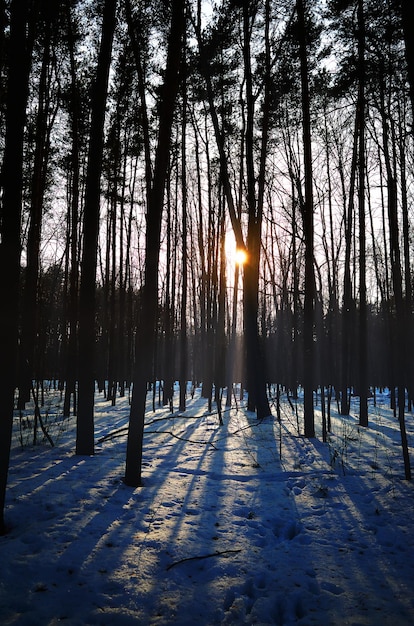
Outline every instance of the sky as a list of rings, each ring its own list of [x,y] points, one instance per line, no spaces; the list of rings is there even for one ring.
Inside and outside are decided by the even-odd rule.
[[[32,447],[29,419],[15,424],[6,511],[9,533],[0,539],[0,622],[3,626],[102,625],[219,625],[266,624],[407,626],[414,623],[414,580],[413,483],[405,481],[397,421],[390,412],[388,394],[378,394],[376,407],[370,399],[370,428],[358,428],[356,398],[349,417],[339,419],[334,412],[328,442],[321,443],[319,406],[316,411],[317,439],[304,439],[300,404],[297,418],[283,395],[281,423],[276,418],[259,421],[240,401],[224,414],[224,426],[220,426],[216,412],[210,414],[198,388],[184,414],[169,414],[165,408],[148,409],[145,431],[142,487],[131,489],[123,483],[129,399],[118,399],[115,407],[96,396],[96,455],[87,458],[74,455],[75,419],[60,420],[59,397],[50,390],[43,412],[54,448],[46,440]],[[413,414],[406,414],[411,456],[414,438]]]

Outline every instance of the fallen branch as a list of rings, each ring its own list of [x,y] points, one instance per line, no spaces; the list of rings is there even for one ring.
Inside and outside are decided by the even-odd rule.
[[[203,444],[207,444],[211,446],[215,449],[217,449],[215,445],[210,441],[203,441],[190,439],[182,437],[170,431],[164,431],[162,430],[158,431],[144,430],[145,434],[167,434],[174,438],[191,443],[203,445]],[[233,436],[251,428],[260,426],[263,422],[263,420],[259,420],[248,424],[233,431],[229,431],[225,434],[217,437],[216,441],[220,441],[229,436]],[[126,425],[110,432],[108,434],[104,435],[97,440],[98,445],[113,438],[121,436],[127,433],[128,429],[128,425]],[[161,418],[150,421],[145,424],[146,427],[150,426],[159,421],[163,421],[168,418]],[[184,419],[200,419],[207,416],[184,416]],[[167,419],[171,419],[171,415],[170,417]]]
[[[210,441],[205,441],[189,439],[184,437],[182,437],[170,431],[146,431],[145,435],[146,434],[148,433],[153,434],[167,434],[174,438],[178,439],[178,440],[187,442],[200,445],[209,445],[213,447],[213,448],[217,450],[217,447]]]
[[[220,551],[204,555],[195,556],[182,559],[178,561],[174,562],[167,566],[166,570],[168,571],[177,565],[181,564],[185,562],[196,560],[201,560],[212,557],[218,557],[226,555],[230,553],[237,553],[241,552],[241,549],[230,549],[228,550]]]
[[[98,444],[102,443],[105,441],[112,439],[113,437],[122,436],[122,435],[127,433],[128,429],[128,425],[127,425],[114,430],[107,434],[100,437],[97,441]]]
[[[216,449],[217,449],[215,445],[210,441],[204,441],[196,440],[185,438],[175,434],[171,431],[155,431],[145,430],[145,435],[150,434],[162,435],[164,434],[169,435],[173,438],[195,444],[204,445],[209,445]],[[97,442],[99,444],[116,437],[122,436],[128,432],[128,426],[126,426],[113,431],[103,436],[98,439]]]

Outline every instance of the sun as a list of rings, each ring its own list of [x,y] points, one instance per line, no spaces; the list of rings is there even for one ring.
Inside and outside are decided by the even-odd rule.
[[[247,253],[244,249],[240,248],[236,248],[234,255],[235,260],[236,264],[237,264],[241,266],[245,264],[247,260]]]

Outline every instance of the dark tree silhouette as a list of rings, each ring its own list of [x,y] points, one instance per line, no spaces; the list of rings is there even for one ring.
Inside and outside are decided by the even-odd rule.
[[[56,23],[58,2],[47,6],[43,5],[39,21],[39,31],[41,23],[43,49],[41,53],[37,109],[34,133],[34,154],[31,179],[30,200],[30,217],[27,240],[26,261],[22,315],[22,326],[20,343],[19,368],[19,408],[25,408],[25,402],[30,400],[32,381],[33,375],[37,377],[36,366],[36,335],[40,330],[38,326],[38,283],[40,267],[40,254],[44,196],[46,191],[50,152],[50,135],[56,112],[56,101],[52,102],[51,83],[53,79],[52,62],[53,35],[56,31]]]
[[[8,68],[5,146],[1,181],[3,193],[1,219],[0,264],[0,283],[3,296],[0,301],[0,342],[2,353],[0,361],[0,385],[3,409],[0,421],[0,534],[5,532],[4,510],[13,421],[14,397],[16,382],[18,323],[18,305],[20,265],[20,235],[22,208],[23,170],[23,145],[31,54],[31,42],[27,34],[29,15],[29,0],[12,0],[10,7],[10,33],[8,53],[9,64]]]
[[[89,455],[94,454],[94,403],[95,381],[95,292],[100,204],[101,177],[104,141],[104,125],[109,73],[111,61],[112,45],[116,19],[116,0],[106,0],[104,6],[101,41],[95,82],[92,90],[91,124],[86,184],[83,229],[83,250],[82,254],[79,311],[79,399],[77,421],[76,454]]]
[[[82,139],[81,135],[82,103],[81,92],[75,56],[76,42],[76,29],[69,0],[66,0],[65,7],[70,80],[69,95],[69,115],[71,135],[71,146],[69,160],[69,176],[71,180],[71,191],[69,202],[67,220],[67,258],[69,281],[67,300],[68,338],[65,334],[65,354],[66,360],[65,377],[66,383],[63,410],[64,416],[69,416],[71,398],[73,398],[74,413],[77,413],[76,382],[77,378],[78,300],[79,274],[79,214],[81,195],[81,182],[80,178],[81,160],[81,149]]]
[[[412,114],[414,117],[414,40],[411,27],[413,14],[412,12],[413,8],[411,0],[401,0],[402,18],[402,23],[404,35],[408,77],[409,83]]]
[[[136,361],[133,382],[133,391],[129,423],[125,475],[125,483],[130,486],[137,486],[141,484],[142,450],[147,384],[151,378],[152,364],[156,338],[156,326],[158,303],[158,270],[160,247],[160,236],[165,186],[169,162],[169,149],[174,110],[179,86],[179,73],[185,24],[185,0],[175,0],[171,5],[171,25],[169,35],[165,76],[158,109],[159,113],[159,125],[153,177],[147,210],[145,274],[140,321],[137,333],[136,350]]]
[[[305,437],[315,437],[313,396],[314,382],[314,309],[315,293],[314,260],[313,184],[312,161],[312,148],[310,114],[309,76],[307,56],[307,49],[306,6],[302,0],[297,0],[298,30],[300,57],[302,100],[304,165],[305,173],[305,190],[302,211],[303,225],[305,244],[305,290],[304,313],[304,369],[303,376],[304,398],[304,427]]]

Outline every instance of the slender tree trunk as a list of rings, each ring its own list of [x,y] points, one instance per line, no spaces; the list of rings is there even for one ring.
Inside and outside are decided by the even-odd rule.
[[[211,410],[214,368],[214,339],[213,334],[214,314],[213,310],[215,302],[214,283],[213,275],[215,270],[216,258],[214,254],[216,241],[213,205],[213,186],[209,144],[206,127],[206,139],[205,143],[207,166],[208,203],[207,212],[207,225],[205,230],[204,223],[202,195],[200,195],[198,240],[201,263],[201,337],[202,343],[201,347],[202,357],[202,397],[208,400],[209,412]]]
[[[226,351],[225,348],[225,302],[226,280],[225,233],[224,197],[221,201],[219,213],[219,223],[218,227],[219,235],[219,247],[218,254],[219,258],[218,295],[217,293],[218,302],[215,343],[215,373],[214,377],[215,387],[215,400],[219,417],[220,424],[223,424],[222,413],[222,390],[225,385],[225,370]]]
[[[174,389],[173,370],[174,352],[173,348],[174,314],[174,303],[171,296],[172,288],[171,282],[175,280],[175,275],[171,268],[172,246],[172,240],[170,178],[169,174],[167,182],[167,219],[166,232],[167,246],[166,255],[167,263],[165,283],[166,283],[164,310],[164,349],[163,404],[165,406],[169,404],[171,412],[173,411],[173,401]]]
[[[198,377],[202,371],[203,386],[202,391],[204,394],[204,384],[206,381],[205,375],[206,361],[202,358],[206,351],[207,334],[206,329],[207,312],[206,311],[206,296],[207,290],[206,267],[204,246],[203,205],[202,178],[199,154],[199,144],[198,133],[196,130],[195,135],[196,159],[197,185],[198,225],[197,223],[197,239],[200,262],[199,295],[199,329],[198,333],[196,371]],[[209,153],[209,144],[207,138],[206,143],[206,157],[208,169],[208,184],[210,190]]]
[[[127,280],[125,254],[125,244],[124,239],[126,220],[125,220],[126,186],[127,169],[128,157],[129,133],[126,129],[124,135],[124,148],[122,172],[122,188],[120,206],[119,265],[119,314],[117,335],[118,339],[119,394],[121,398],[125,396],[126,378],[126,343],[125,339],[126,331],[126,292]]]
[[[2,293],[6,295],[0,299],[0,342],[2,353],[0,364],[0,393],[2,400],[2,413],[0,421],[0,534],[4,534],[6,530],[4,515],[5,500],[12,433],[17,360],[19,277],[20,279],[20,237],[22,206],[23,172],[23,148],[31,52],[26,35],[29,4],[27,0],[12,0],[10,7],[9,65],[8,70],[5,144],[2,174],[3,193],[1,219],[0,266],[0,282]]]
[[[325,109],[324,131],[325,141],[327,177],[328,197],[329,227],[330,232],[329,243],[326,244],[327,252],[327,258],[330,275],[329,281],[329,305],[327,319],[327,364],[330,368],[329,377],[325,382],[329,385],[333,385],[336,389],[338,384],[337,357],[337,353],[335,348],[337,341],[337,328],[336,324],[338,309],[338,255],[335,244],[334,221],[332,173],[331,159],[330,157],[331,147],[327,124],[327,111]],[[325,366],[324,371],[328,373]]]
[[[95,303],[97,256],[101,187],[101,179],[104,141],[104,123],[112,45],[116,19],[116,0],[105,0],[101,40],[96,77],[92,95],[91,125],[86,184],[84,214],[83,250],[82,254],[79,311],[79,400],[77,418],[76,453],[82,455],[90,455],[94,453],[94,403],[95,381]]]
[[[237,320],[238,300],[239,278],[239,265],[236,264],[234,275],[231,322],[229,332],[230,333],[228,350],[227,351],[227,389],[226,406],[231,408],[232,400],[235,369],[235,361],[237,342]]]
[[[47,165],[49,150],[48,142],[50,131],[48,127],[48,77],[50,69],[51,25],[48,21],[46,25],[45,40],[39,82],[39,88],[38,107],[36,121],[33,172],[31,182],[30,222],[28,231],[27,250],[27,261],[25,274],[22,319],[22,329],[20,347],[19,398],[18,407],[23,410],[30,398],[32,379],[35,374],[35,339],[39,321],[38,300],[38,286],[40,263],[39,259],[44,195],[46,184]]]
[[[70,121],[72,137],[72,142],[70,158],[71,178],[70,203],[68,213],[68,236],[70,240],[69,301],[68,311],[69,333],[67,344],[66,382],[63,413],[67,418],[70,413],[70,400],[73,395],[73,404],[74,414],[76,414],[77,345],[78,296],[79,278],[79,214],[80,192],[80,118],[81,106],[75,56],[75,40],[72,25],[72,18],[69,0],[66,5],[69,55],[70,61],[70,103]]]
[[[410,354],[413,346],[412,311],[412,289],[410,241],[412,236],[412,231],[409,216],[409,208],[407,182],[406,159],[406,136],[401,118],[404,117],[400,110],[399,129],[400,176],[403,231],[404,271],[405,301],[404,330],[406,337],[406,355]],[[414,398],[414,390],[412,377],[413,371],[412,359],[406,358],[405,367],[410,409]]]
[[[265,91],[260,162],[258,195],[256,199],[256,176],[254,164],[254,120],[255,112],[252,77],[250,40],[251,36],[251,26],[250,3],[245,1],[243,5],[243,43],[244,71],[246,87],[246,131],[245,135],[246,149],[247,198],[248,212],[247,259],[244,268],[244,293],[245,339],[246,339],[247,367],[248,408],[252,411],[256,410],[257,417],[261,419],[271,414],[266,388],[266,376],[264,355],[258,328],[259,292],[259,275],[263,202],[268,133],[270,64],[269,53],[269,6],[267,2],[266,31],[266,62]]]
[[[365,208],[365,81],[365,24],[363,0],[358,0],[357,16],[358,22],[358,101],[357,105],[358,127],[358,203],[359,225],[359,350],[359,388],[360,406],[359,425],[368,427],[368,409],[367,394],[368,390],[367,325],[367,300],[366,277],[366,231]]]
[[[387,177],[387,197],[390,247],[391,271],[395,305],[396,339],[396,352],[395,367],[397,382],[398,416],[401,438],[405,475],[407,480],[411,480],[411,469],[405,419],[405,407],[406,371],[407,356],[406,352],[407,340],[405,329],[405,308],[403,296],[403,285],[398,218],[398,195],[395,171],[389,150],[388,116],[383,103],[381,107],[383,130],[383,141],[384,155]]]
[[[117,384],[119,380],[117,361],[118,354],[117,347],[118,336],[116,331],[117,327],[117,297],[116,282],[117,266],[116,262],[117,242],[117,229],[116,229],[118,217],[117,212],[117,190],[116,186],[111,201],[111,211],[112,215],[111,222],[111,269],[110,288],[109,311],[110,312],[108,356],[108,399],[114,407],[116,403],[116,396]]]
[[[187,371],[188,364],[187,341],[187,308],[188,268],[187,224],[188,220],[187,194],[186,157],[187,105],[186,59],[184,53],[182,65],[183,70],[182,85],[182,110],[181,143],[181,166],[182,170],[181,179],[182,201],[182,286],[181,303],[180,348],[180,388],[179,411],[185,411],[186,407]]]
[[[217,298],[218,276],[218,225],[216,222],[211,197],[209,199],[207,246],[206,279],[206,349],[204,357],[205,364],[203,384],[203,397],[208,400],[208,411],[212,412],[212,398],[215,373],[214,371],[215,365],[216,334],[217,322]]]
[[[293,313],[292,328],[292,366],[289,380],[292,382],[290,386],[296,400],[298,396],[298,356],[299,358],[298,347],[300,345],[299,334],[299,310],[300,306],[299,285],[298,252],[297,239],[297,227],[296,220],[297,216],[296,205],[296,199],[294,191],[294,185],[292,180],[292,270],[293,292],[293,304],[292,309]]]
[[[352,318],[353,312],[351,269],[352,235],[354,216],[354,196],[356,176],[358,140],[357,135],[357,116],[356,114],[353,142],[353,146],[350,175],[349,195],[348,202],[344,201],[345,256],[344,269],[343,296],[341,323],[341,381],[340,385],[341,391],[341,402],[340,411],[341,415],[349,415],[350,409],[350,392],[349,388],[351,383],[350,373],[351,353]],[[343,192],[345,197],[345,184],[343,172],[344,164],[343,161],[340,165]]]
[[[315,437],[313,397],[314,382],[313,378],[314,360],[314,303],[315,297],[314,262],[313,188],[310,110],[309,85],[309,77],[306,44],[306,33],[305,4],[303,0],[297,0],[298,25],[300,52],[302,99],[304,159],[305,179],[305,194],[303,208],[303,221],[305,244],[305,290],[304,313],[304,369],[303,376],[304,398],[304,433],[306,437]]]
[[[159,127],[153,179],[147,212],[146,247],[145,272],[140,326],[137,333],[136,356],[132,399],[129,422],[125,476],[125,483],[130,486],[139,486],[141,482],[142,451],[147,385],[152,368],[152,359],[156,338],[156,325],[158,302],[158,270],[160,246],[161,222],[163,207],[164,193],[169,161],[171,132],[176,99],[179,85],[179,72],[185,23],[184,11],[185,7],[185,0],[176,0],[172,5],[172,15],[168,46],[167,63],[159,110]]]

